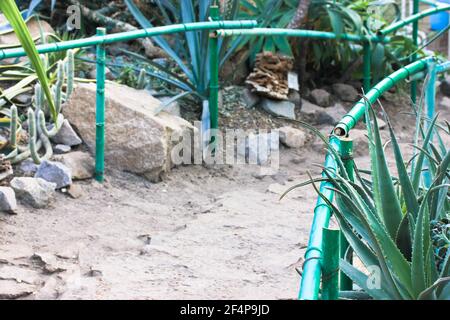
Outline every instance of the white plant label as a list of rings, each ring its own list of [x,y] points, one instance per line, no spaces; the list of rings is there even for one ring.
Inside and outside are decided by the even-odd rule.
[[[299,91],[299,88],[298,77],[297,73],[291,71],[289,72],[288,73],[288,85],[289,89],[290,89],[294,90]]]

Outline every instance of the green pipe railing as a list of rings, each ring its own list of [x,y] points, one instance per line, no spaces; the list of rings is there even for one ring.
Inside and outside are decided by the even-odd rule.
[[[450,5],[442,5],[436,7],[425,10],[419,13],[418,10],[418,6],[413,8],[416,12],[412,15],[395,23],[394,23],[387,27],[379,31],[378,30],[378,35],[383,36],[396,31],[401,28],[409,24],[414,24],[420,20],[426,17],[442,11],[450,11]],[[413,25],[413,38],[414,36],[414,30],[416,29]],[[419,0],[413,0],[416,2]]]
[[[366,98],[371,103],[375,103],[380,96],[399,82],[417,73],[426,69],[428,60],[429,61],[434,58],[428,57],[412,63],[406,66],[401,68],[390,75],[386,77],[366,93]],[[364,115],[365,111],[366,100],[362,97],[355,105],[341,120],[336,126],[333,133],[337,136],[346,136],[348,133]]]
[[[245,29],[233,30],[235,29],[221,30],[216,31],[219,36],[233,36],[237,35],[258,36],[273,36],[294,37],[298,37],[314,39],[335,40],[343,40],[357,42],[383,42],[387,43],[391,40],[387,38],[380,37],[376,35],[369,36],[352,34],[343,33],[341,34],[337,34],[333,32],[310,30],[295,29],[273,28],[254,28],[249,30]]]
[[[237,29],[241,28],[250,29],[257,26],[257,22],[252,20],[244,20],[240,21],[224,21],[202,22],[197,22],[167,26],[156,27],[126,32],[111,34],[103,36],[94,36],[86,38],[54,43],[40,45],[36,46],[39,53],[49,53],[79,48],[96,46],[100,44],[106,45],[119,42],[135,40],[137,39],[184,32],[207,30],[232,29]],[[8,49],[0,50],[0,60],[8,58],[22,57],[27,55],[22,48],[15,48],[13,49]]]

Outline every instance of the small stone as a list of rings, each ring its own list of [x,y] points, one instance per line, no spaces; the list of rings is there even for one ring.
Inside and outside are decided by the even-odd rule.
[[[287,146],[287,147],[294,148],[299,148],[303,146],[304,146],[306,139],[306,133],[303,131],[289,126],[285,126],[280,128],[279,131],[280,142]]]
[[[53,254],[41,252],[36,252],[31,256],[31,260],[41,267],[42,267],[43,272],[46,274],[51,274],[63,272],[67,270],[63,264],[59,262]]]
[[[27,93],[22,93],[24,94],[20,94],[15,97],[14,100],[16,102],[19,104],[23,105],[27,105],[31,104],[32,99],[32,95]]]
[[[28,177],[16,177],[11,181],[10,185],[14,190],[18,199],[25,204],[30,205],[35,208],[43,208],[47,207],[50,202],[53,198],[56,185],[55,183],[48,182],[44,179]]]
[[[32,159],[27,159],[23,161],[20,164],[19,170],[26,176],[34,176],[38,169],[38,165],[36,165]]]
[[[249,109],[254,107],[260,100],[261,98],[256,94],[252,92],[247,88],[245,88],[242,92],[241,98],[245,106],[245,107]]]
[[[311,91],[310,95],[313,103],[314,103],[322,107],[329,107],[331,103],[331,99],[330,95],[326,90],[322,89],[315,89]]]
[[[0,181],[5,179],[13,175],[13,169],[10,163],[8,162],[4,162],[2,165],[2,169],[0,173]]]
[[[17,206],[15,193],[13,189],[9,187],[0,187],[0,211],[7,212],[13,212],[16,210]]]
[[[67,145],[72,147],[73,146],[79,145],[83,142],[82,141],[78,135],[76,133],[72,127],[67,119],[65,119],[58,133],[53,137],[51,139],[54,143]]]
[[[53,149],[55,154],[63,154],[67,153],[71,151],[71,147],[67,145],[61,144],[57,144]]]
[[[83,190],[80,186],[76,184],[72,184],[66,191],[69,196],[74,199],[78,199],[84,196],[84,194],[85,194]]]
[[[80,151],[72,152],[63,155],[59,155],[54,157],[55,161],[60,162],[66,166],[70,169],[72,175],[72,179],[77,180],[89,179],[93,177],[94,171],[94,160],[89,153]]]
[[[295,90],[290,90],[288,96],[290,102],[294,103],[296,107],[301,108],[301,96],[299,92]]]
[[[8,299],[8,300],[12,299],[16,299],[23,298],[32,294],[36,291],[36,286],[25,283],[20,283],[14,280],[2,280],[0,288],[0,299],[3,300]]]
[[[266,111],[276,116],[279,116],[294,120],[296,119],[295,110],[295,104],[289,101],[283,101],[285,100],[280,101],[264,98],[261,103],[262,108]]]
[[[179,117],[181,117],[181,108],[179,103],[177,102],[179,101],[174,101],[165,106],[163,110],[164,111],[165,111]],[[159,97],[159,99],[162,103],[163,104],[167,104],[172,98],[173,97],[165,96],[163,97]]]
[[[70,169],[65,165],[59,162],[44,160],[40,165],[35,175],[36,178],[41,178],[45,180],[56,184],[56,189],[60,189],[64,187],[68,186],[72,184],[72,174]]]
[[[343,101],[350,102],[354,102],[356,101],[358,97],[358,93],[356,89],[352,86],[347,84],[341,83],[337,83],[332,85],[333,92]]]

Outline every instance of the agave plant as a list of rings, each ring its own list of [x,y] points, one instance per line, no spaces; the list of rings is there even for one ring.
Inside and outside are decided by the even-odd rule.
[[[435,146],[432,141],[433,135],[440,136],[439,130],[445,134],[450,134],[450,129],[437,124],[437,117],[431,120],[425,131],[421,124],[418,129],[422,138],[420,145],[416,145],[418,152],[409,163],[411,167],[405,163],[399,144],[389,119],[385,116],[388,125],[398,177],[394,177],[389,170],[386,159],[386,152],[380,136],[379,126],[372,107],[367,104],[366,111],[366,122],[368,134],[371,165],[371,179],[362,178],[364,172],[355,166],[356,181],[352,181],[336,151],[331,150],[339,166],[336,172],[324,168],[325,180],[330,182],[336,195],[336,202],[332,203],[313,183],[319,179],[297,185],[289,190],[311,183],[319,195],[331,207],[343,233],[355,254],[369,271],[377,270],[374,276],[379,276],[379,286],[373,285],[371,275],[343,259],[340,264],[340,269],[362,290],[374,299],[450,299],[450,254],[448,236],[448,221],[450,213],[450,197],[448,192],[450,176],[450,150],[443,145]],[[423,172],[428,172],[432,177],[430,185],[426,185]],[[307,126],[318,134],[317,130]],[[322,135],[323,141],[328,141]]]
[[[165,75],[157,75],[160,79],[164,80],[180,89],[191,93],[197,96],[202,100],[206,99],[208,90],[210,73],[207,58],[209,55],[209,30],[203,31],[187,32],[183,35],[173,35],[173,44],[171,44],[162,36],[153,37],[154,42],[163,49],[170,58],[174,61],[181,72],[182,76],[176,74],[160,64],[154,63],[148,60],[145,60],[162,71]],[[168,25],[178,23],[205,22],[209,20],[209,7],[213,4],[213,0],[202,0],[192,1],[182,0],[180,1],[155,1],[164,19],[164,24]],[[144,15],[135,4],[132,0],[124,0],[136,20],[142,28],[149,28],[154,26]],[[234,0],[230,10],[232,19],[236,17],[237,7],[238,1]],[[222,41],[220,46],[221,52],[226,46]],[[134,55],[136,57],[143,59],[145,58]],[[156,74],[150,73],[153,77]]]

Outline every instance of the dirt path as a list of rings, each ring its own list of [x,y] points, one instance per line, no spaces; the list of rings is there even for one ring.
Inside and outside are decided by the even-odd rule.
[[[54,299],[296,299],[300,278],[294,268],[300,265],[308,237],[316,196],[310,187],[298,190],[280,202],[278,196],[292,184],[306,179],[306,170],[319,174],[313,163],[322,163],[324,154],[322,145],[314,140],[305,148],[299,150],[281,149],[280,171],[274,176],[261,177],[250,167],[227,167],[207,168],[200,166],[181,167],[174,170],[165,182],[153,184],[139,177],[121,172],[108,172],[108,180],[103,186],[93,181],[80,182],[85,194],[77,201],[59,193],[51,209],[34,210],[21,206],[17,215],[0,215],[0,294],[2,298]],[[406,149],[409,140],[411,123],[401,122],[403,145]],[[449,119],[449,106],[445,106],[444,118]],[[362,164],[367,164],[367,157],[356,159]]]

